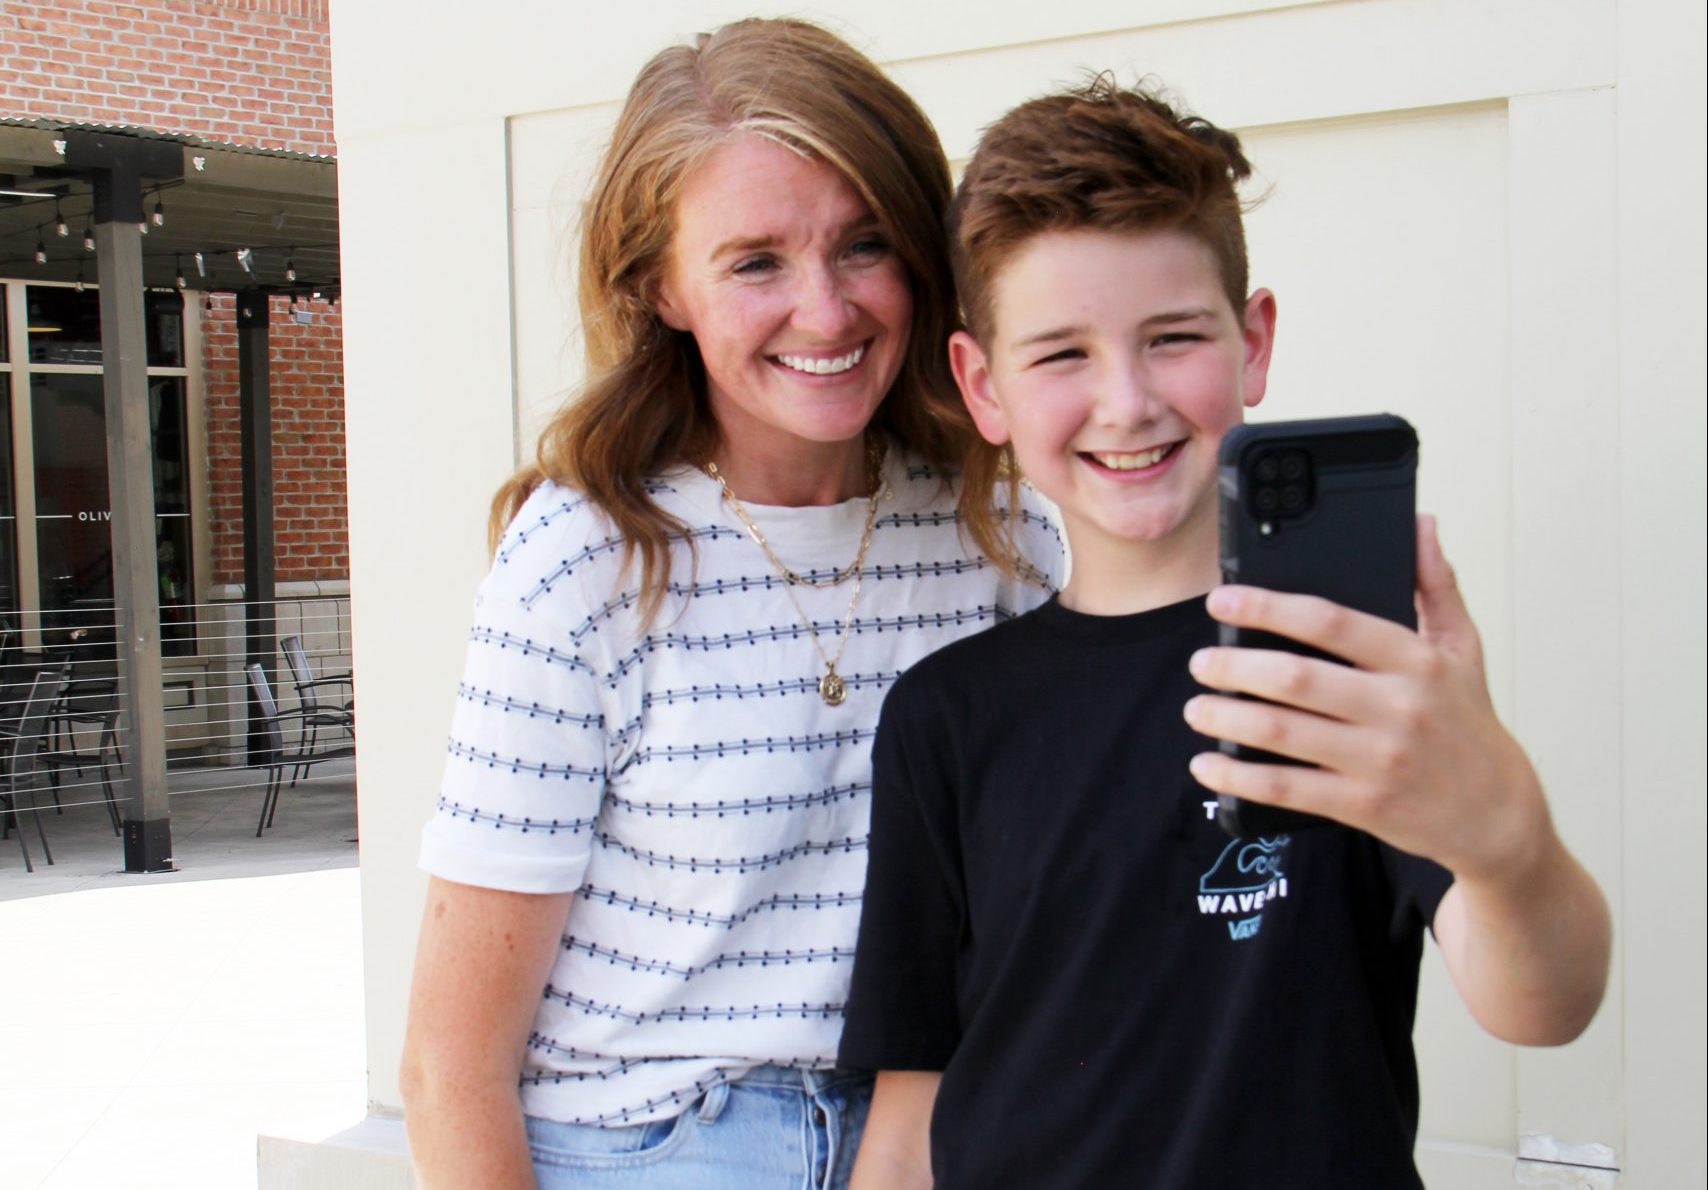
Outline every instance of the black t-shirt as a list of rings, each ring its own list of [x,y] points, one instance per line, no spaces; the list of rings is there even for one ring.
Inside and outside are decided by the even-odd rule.
[[[941,650],[904,674],[887,698],[878,734],[868,883],[840,1063],[856,1069],[944,1071],[930,1133],[937,1190],[1254,1187],[1262,1190],[1420,1187],[1412,1158],[1418,1103],[1412,1032],[1423,932],[1451,878],[1444,870],[1340,827],[1231,841],[1213,821],[1213,797],[1189,779],[1187,759],[1211,745],[1185,725],[1180,708],[1200,688],[1187,674],[1188,657],[1217,636],[1201,598],[1132,616],[1089,617],[1053,604]]]

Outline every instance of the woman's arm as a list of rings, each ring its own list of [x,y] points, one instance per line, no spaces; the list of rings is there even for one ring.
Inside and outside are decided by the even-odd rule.
[[[942,1072],[887,1071],[878,1073],[868,1119],[850,1181],[850,1190],[930,1190],[933,1180],[930,1159],[929,1129]]]
[[[573,894],[526,894],[487,889],[431,878],[418,945],[401,1070],[401,1086],[410,1151],[422,1190],[481,1186],[485,1190],[532,1190],[535,1184],[518,1096],[518,1078],[530,1029],[556,951]]]

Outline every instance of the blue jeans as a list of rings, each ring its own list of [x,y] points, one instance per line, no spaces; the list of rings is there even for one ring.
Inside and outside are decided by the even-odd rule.
[[[644,1124],[606,1128],[526,1118],[526,1127],[538,1190],[846,1190],[870,1102],[871,1076],[835,1070],[810,1071],[762,1065],[735,1082],[716,1086],[678,1117]]]

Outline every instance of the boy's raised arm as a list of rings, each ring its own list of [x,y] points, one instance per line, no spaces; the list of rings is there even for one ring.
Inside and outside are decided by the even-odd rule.
[[[930,1190],[933,1180],[930,1159],[929,1127],[942,1072],[918,1071],[885,1071],[878,1074],[864,1134],[850,1180],[850,1190]]]
[[[1213,791],[1328,816],[1449,869],[1456,880],[1434,915],[1435,934],[1458,990],[1479,1024],[1502,1039],[1525,1044],[1561,1044],[1577,1036],[1592,1018],[1604,991],[1610,948],[1611,923],[1600,889],[1559,841],[1530,759],[1497,719],[1488,694],[1480,641],[1439,544],[1432,518],[1419,518],[1418,632],[1310,597],[1228,586],[1210,594],[1209,610],[1223,622],[1274,632],[1344,657],[1352,666],[1257,649],[1206,648],[1193,659],[1193,675],[1211,688],[1254,695],[1267,703],[1206,694],[1187,703],[1186,719],[1198,732],[1311,762],[1315,768],[1247,763],[1216,753],[1203,753],[1191,763],[1196,779]]]

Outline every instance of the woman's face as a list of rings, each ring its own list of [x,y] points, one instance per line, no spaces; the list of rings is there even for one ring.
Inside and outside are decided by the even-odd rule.
[[[909,335],[913,299],[907,270],[858,192],[836,169],[759,136],[742,134],[721,146],[688,176],[675,211],[675,234],[660,288],[659,313],[668,326],[693,334],[705,368],[710,406],[719,427],[722,452],[775,464],[809,463],[835,456],[824,448],[858,441],[901,370]]]

